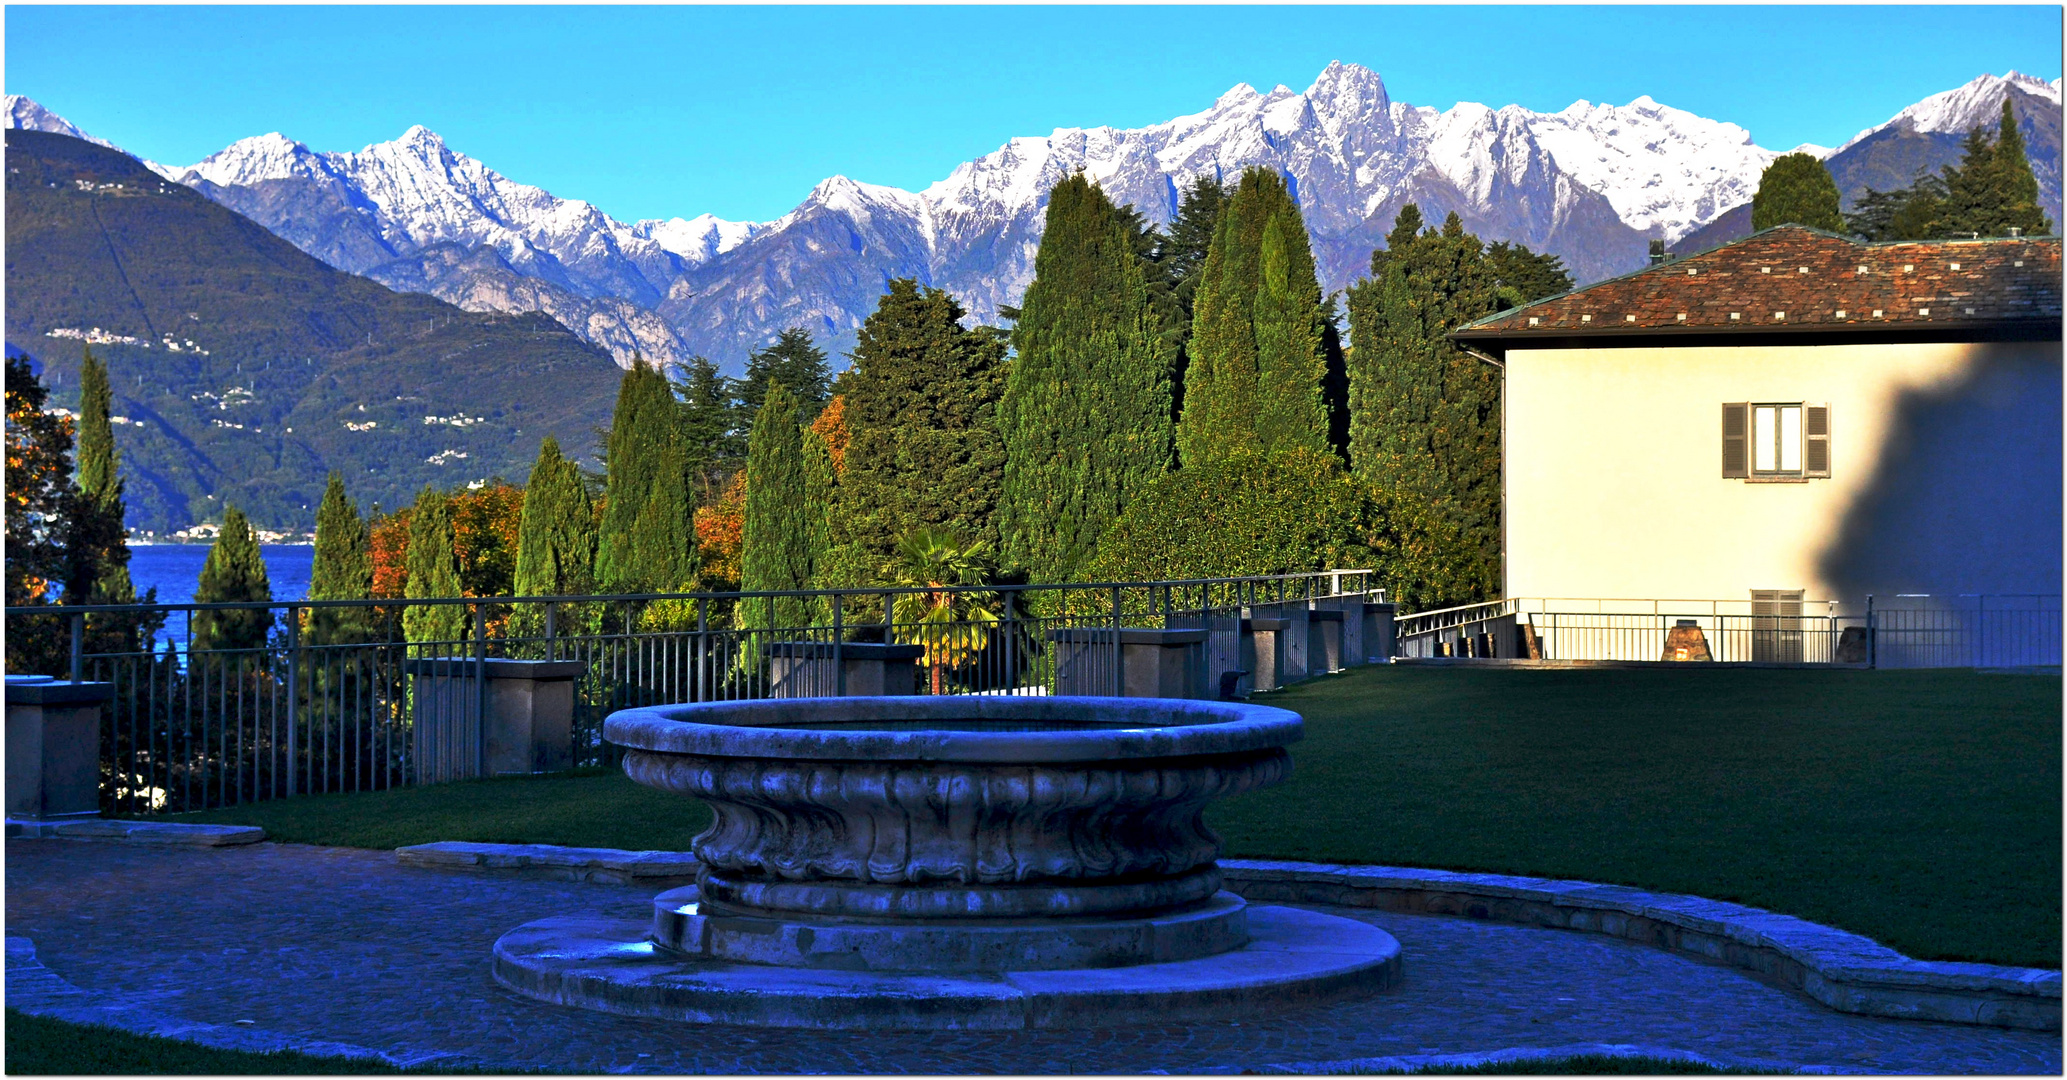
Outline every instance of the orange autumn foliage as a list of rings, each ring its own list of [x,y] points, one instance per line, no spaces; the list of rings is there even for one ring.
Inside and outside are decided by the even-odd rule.
[[[524,489],[499,480],[480,488],[453,493],[449,499],[462,596],[503,596],[511,593]],[[371,525],[369,546],[373,567],[373,597],[378,598],[401,598],[406,586],[411,506],[377,517]]]
[[[732,591],[737,589],[740,580],[746,485],[745,470],[736,473],[715,502],[696,510],[694,524],[701,555],[700,588],[712,591]]]
[[[812,431],[822,439],[827,448],[835,476],[843,475],[844,469],[844,458],[850,435],[844,415],[844,396],[833,396],[810,426]]]

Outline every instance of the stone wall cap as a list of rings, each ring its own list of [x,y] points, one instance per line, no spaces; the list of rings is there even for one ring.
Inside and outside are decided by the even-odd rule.
[[[1340,609],[1324,608],[1317,608],[1309,611],[1308,615],[1309,619],[1317,621],[1342,621],[1345,615]]]
[[[1121,627],[1120,640],[1123,645],[1181,645],[1206,641],[1208,631],[1201,629],[1173,629]],[[1052,629],[1047,632],[1050,641],[1074,643],[1111,643],[1113,631],[1110,627],[1078,627]]]
[[[111,699],[114,691],[114,684],[105,682],[84,682],[74,683],[38,676],[25,679],[9,676],[6,681],[5,704],[9,706],[22,705],[37,706],[98,703]]]
[[[841,661],[882,661],[915,660],[924,654],[924,646],[916,644],[896,644],[853,642],[845,642],[840,645],[840,657]],[[799,641],[776,641],[766,646],[768,656],[832,659],[835,647],[829,642]]]
[[[1271,632],[1282,631],[1289,626],[1290,620],[1282,618],[1246,618],[1241,620],[1241,632]]]
[[[1008,763],[1069,762],[1176,757],[1251,752],[1286,746],[1303,736],[1303,720],[1291,711],[1241,703],[1173,699],[1057,696],[1021,697],[956,695],[801,699],[703,703],[628,709],[609,715],[603,737],[623,747],[650,752],[733,758],[950,761]],[[1034,730],[982,730],[983,723],[1034,726]],[[926,729],[927,723],[966,725],[962,730]]]
[[[1367,614],[1390,613],[1396,613],[1397,605],[1393,603],[1381,603],[1365,602],[1362,610]]]
[[[526,679],[544,681],[572,680],[586,671],[587,665],[580,661],[572,660],[549,661],[490,658],[478,661],[470,657],[424,657],[405,659],[403,665],[405,674],[422,676],[471,677],[476,664],[485,665],[485,675],[491,679]]]

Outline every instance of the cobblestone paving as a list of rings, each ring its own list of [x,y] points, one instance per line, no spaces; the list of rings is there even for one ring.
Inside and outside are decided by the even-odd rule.
[[[197,851],[44,839],[6,844],[7,935],[33,940],[36,956],[58,979],[132,1009],[297,1039],[361,1045],[407,1061],[449,1055],[502,1068],[582,1072],[731,1073],[1225,1073],[1285,1066],[1321,1072],[1329,1062],[1603,1043],[1674,1049],[1722,1062],[1810,1067],[1824,1072],[2061,1073],[2060,1035],[1848,1016],[1735,970],[1604,937],[1451,918],[1327,909],[1380,926],[1402,941],[1407,973],[1399,988],[1362,1000],[1221,1024],[1031,1033],[857,1033],[684,1026],[545,1005],[502,990],[489,977],[489,946],[505,930],[545,915],[579,913],[643,919],[651,912],[646,889],[405,868],[388,853],[273,844]]]

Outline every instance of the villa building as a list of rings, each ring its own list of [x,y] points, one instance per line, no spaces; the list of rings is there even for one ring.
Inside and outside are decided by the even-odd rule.
[[[1859,603],[1869,594],[2060,594],[2062,557],[2062,243],[2055,237],[1866,244],[1799,226],[1780,226],[1728,245],[1485,318],[1454,333],[1457,344],[1503,368],[1505,596],[1745,601],[1769,613],[1799,613],[1802,600]]]

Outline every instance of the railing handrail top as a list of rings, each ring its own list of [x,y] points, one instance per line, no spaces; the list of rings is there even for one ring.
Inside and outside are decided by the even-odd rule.
[[[140,612],[267,610],[283,608],[362,608],[394,606],[502,605],[553,603],[600,603],[669,600],[718,600],[924,593],[983,593],[1121,589],[1291,581],[1351,574],[1372,575],[1374,571],[1341,569],[1239,577],[1074,583],[1037,583],[960,586],[906,586],[886,585],[832,589],[529,596],[393,598],[326,600],[284,600],[233,602],[108,605],[35,605],[4,608],[5,616],[70,615]]]

